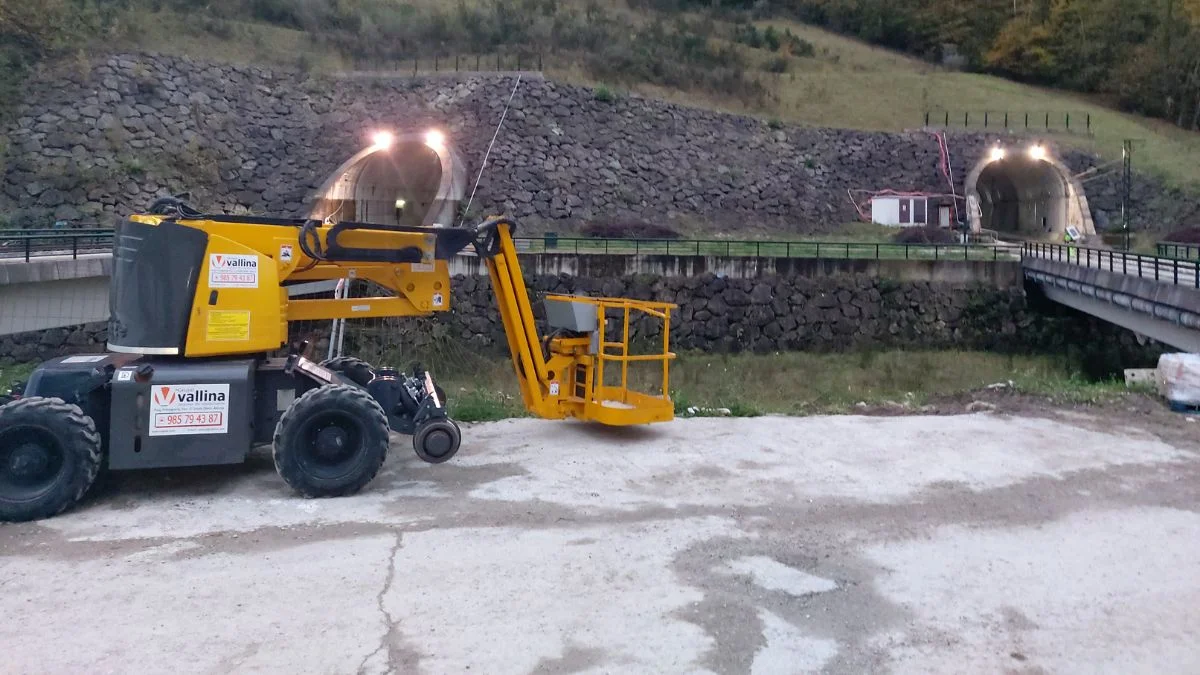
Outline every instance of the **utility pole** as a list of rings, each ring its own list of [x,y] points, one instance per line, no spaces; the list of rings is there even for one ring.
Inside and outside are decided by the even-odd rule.
[[[1129,215],[1130,203],[1132,156],[1133,140],[1125,139],[1123,146],[1122,200],[1121,204],[1122,224],[1126,251],[1131,249],[1131,239]]]

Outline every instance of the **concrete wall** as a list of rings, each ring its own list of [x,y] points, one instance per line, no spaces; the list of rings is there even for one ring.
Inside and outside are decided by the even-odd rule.
[[[27,263],[22,260],[0,261],[0,336],[92,322],[106,321],[109,314],[109,280],[112,268],[111,255],[90,255],[78,259],[64,258],[36,259]]]

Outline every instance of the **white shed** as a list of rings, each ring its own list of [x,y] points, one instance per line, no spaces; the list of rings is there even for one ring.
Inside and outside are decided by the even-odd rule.
[[[888,196],[877,196],[871,199],[872,222],[882,225],[906,227],[913,226],[922,226],[928,224],[928,202],[926,197],[894,196]]]

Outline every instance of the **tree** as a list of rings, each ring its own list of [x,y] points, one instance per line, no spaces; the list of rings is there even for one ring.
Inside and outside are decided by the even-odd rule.
[[[1029,17],[1019,17],[1008,22],[985,57],[985,62],[988,68],[1017,79],[1042,82],[1049,81],[1056,73],[1056,63],[1052,48],[1053,39],[1047,27],[1036,23]]]

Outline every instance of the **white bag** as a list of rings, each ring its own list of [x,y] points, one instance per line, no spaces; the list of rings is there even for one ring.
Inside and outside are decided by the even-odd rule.
[[[1160,356],[1157,374],[1160,394],[1170,401],[1187,405],[1200,405],[1200,354],[1188,354],[1177,353]]]

